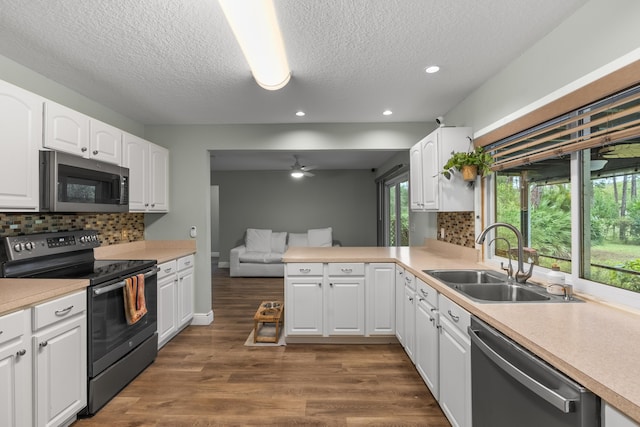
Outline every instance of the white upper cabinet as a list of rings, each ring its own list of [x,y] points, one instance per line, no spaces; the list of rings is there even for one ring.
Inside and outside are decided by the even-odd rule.
[[[84,157],[88,157],[90,152],[89,139],[89,127],[90,117],[71,109],[51,101],[45,101],[45,108],[44,138],[43,147]]]
[[[91,118],[81,113],[51,101],[45,101],[45,128],[43,146],[46,148],[79,156],[98,160],[114,164],[121,165],[122,161],[122,131],[105,123]]]
[[[97,160],[120,165],[122,164],[122,142],[123,132],[117,128],[97,120],[90,119],[90,157]]]
[[[123,166],[129,168],[129,210],[140,212],[167,212],[169,203],[169,177],[168,173],[169,161],[169,154],[168,150],[133,135],[125,133],[123,140]]]
[[[0,81],[0,211],[37,211],[39,207],[39,166],[38,152],[42,139],[42,112],[43,98],[8,83]]]
[[[453,152],[465,152],[472,149],[470,139],[472,135],[471,129],[467,127],[445,127],[437,129],[412,147],[410,151],[410,184],[411,210],[416,211],[474,211],[474,192],[473,187],[463,180],[460,174],[453,174],[449,180],[441,173],[445,164]]]

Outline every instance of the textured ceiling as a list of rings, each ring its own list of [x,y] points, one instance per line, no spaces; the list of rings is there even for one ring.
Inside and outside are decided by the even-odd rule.
[[[0,0],[0,54],[143,124],[176,124],[431,121],[442,115],[580,7],[587,0],[274,0],[294,77],[284,89],[270,93],[255,84],[216,0]],[[441,66],[440,74],[426,75],[423,69],[432,63]],[[303,119],[293,115],[299,108],[308,112]],[[393,116],[382,117],[381,112],[386,108],[393,110]]]

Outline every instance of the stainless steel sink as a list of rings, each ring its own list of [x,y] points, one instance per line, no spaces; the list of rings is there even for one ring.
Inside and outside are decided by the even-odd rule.
[[[437,279],[451,288],[478,302],[487,303],[512,303],[535,302],[581,302],[574,298],[567,301],[561,296],[547,294],[545,290],[536,285],[528,283],[517,283],[509,280],[506,274],[491,270],[423,270],[424,272]]]

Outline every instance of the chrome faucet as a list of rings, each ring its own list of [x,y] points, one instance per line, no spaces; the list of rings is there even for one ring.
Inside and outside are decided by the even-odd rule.
[[[513,281],[514,277],[513,276],[513,269],[511,257],[511,249],[509,241],[506,238],[502,237],[496,237],[488,243],[488,247],[489,246],[494,242],[497,240],[502,240],[507,244],[508,264],[507,268],[503,267],[503,262],[500,263],[500,268],[505,271],[506,271],[508,278],[509,282]]]
[[[515,275],[515,278],[518,283],[525,283],[532,275],[534,264],[531,264],[528,272],[524,272],[524,254],[523,237],[519,230],[511,224],[505,223],[494,223],[485,228],[478,237],[476,241],[479,244],[483,244],[487,234],[491,229],[499,227],[504,227],[513,231],[517,238],[518,252],[518,269]]]

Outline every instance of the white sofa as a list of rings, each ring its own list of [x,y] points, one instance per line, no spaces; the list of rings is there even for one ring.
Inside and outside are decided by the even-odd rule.
[[[244,244],[230,250],[230,277],[284,277],[284,264],[281,259],[288,247],[305,246],[317,247],[339,245],[332,240],[332,228],[311,229],[304,233],[274,232],[268,229],[247,229]]]

